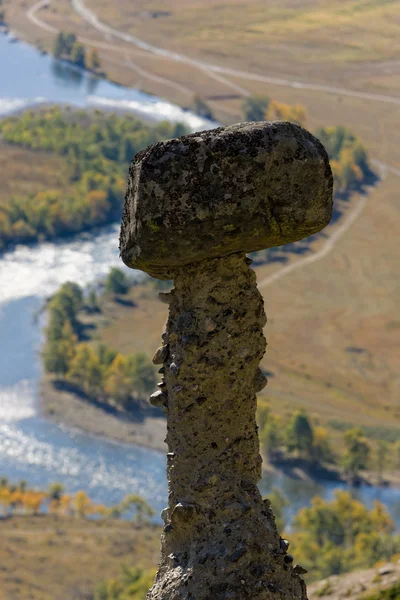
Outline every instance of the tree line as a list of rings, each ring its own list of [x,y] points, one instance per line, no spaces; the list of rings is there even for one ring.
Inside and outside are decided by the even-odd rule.
[[[130,516],[136,523],[143,524],[156,514],[147,501],[135,494],[130,494],[123,498],[119,504],[108,507],[93,502],[86,492],[81,490],[73,494],[67,494],[63,485],[57,482],[50,485],[46,491],[29,488],[27,482],[23,480],[16,484],[10,482],[4,476],[0,480],[0,513],[3,519],[18,516],[36,516],[42,514],[48,514],[67,517],[86,518],[116,519]]]
[[[378,561],[388,561],[400,553],[400,536],[394,534],[394,525],[384,506],[377,500],[370,510],[347,492],[338,490],[329,502],[315,495],[310,505],[300,510],[295,516],[291,526],[289,551],[308,573],[306,577],[308,582],[361,569],[373,567]],[[155,570],[130,569],[124,568],[120,578],[108,580],[99,584],[94,592],[93,600],[145,600],[146,594],[153,581]],[[282,493],[274,489],[269,496],[275,515],[282,515],[287,501]],[[277,524],[282,536],[285,538],[283,517]],[[334,592],[334,588],[325,587],[324,596]]]
[[[345,194],[359,187],[371,173],[367,150],[361,139],[345,127],[340,126],[317,128],[314,134],[326,148],[330,160],[335,182],[335,193]],[[304,126],[307,119],[307,110],[301,105],[291,105],[271,100],[267,96],[256,95],[247,97],[243,102],[242,107],[244,118],[249,121],[276,120],[290,121]]]
[[[0,122],[0,135],[4,143],[57,154],[64,158],[68,177],[68,190],[51,189],[23,197],[11,197],[7,204],[0,206],[0,250],[11,243],[24,243],[49,239],[79,232],[119,219],[126,186],[126,175],[129,162],[136,153],[151,144],[168,138],[182,136],[187,130],[180,124],[161,123],[155,126],[146,125],[131,115],[118,116],[101,112],[70,111],[56,107],[35,111],[29,110],[17,117],[10,117]]]
[[[101,70],[101,61],[97,50],[93,48],[88,51],[87,50],[84,44],[80,43],[74,33],[60,31],[54,41],[52,51],[53,58],[66,60],[81,68],[89,70],[104,76],[104,74]]]
[[[270,408],[264,405],[258,409],[258,418],[260,442],[263,453],[271,463],[290,458],[297,458],[310,465],[335,465],[341,467],[344,475],[350,483],[358,482],[363,472],[368,470],[376,472],[378,485],[383,483],[384,473],[388,466],[391,458],[391,467],[400,468],[400,440],[392,444],[379,439],[374,449],[370,444],[362,430],[357,427],[350,428],[343,433],[343,450],[340,454],[334,451],[330,442],[328,430],[320,426],[314,426],[306,411],[302,409],[295,411],[289,418],[285,426],[280,417],[272,413]]]
[[[85,297],[81,287],[74,283],[64,283],[48,303],[48,325],[46,329],[46,340],[43,352],[45,372],[70,384],[74,390],[93,399],[119,406],[128,410],[135,404],[143,401],[154,390],[156,383],[155,369],[150,359],[145,354],[125,355],[119,353],[105,344],[90,344],[82,340],[84,336],[84,328],[79,316],[85,311],[92,312],[99,310],[98,297],[93,289]],[[127,292],[130,284],[120,269],[112,268],[105,282],[105,293],[122,294]]]

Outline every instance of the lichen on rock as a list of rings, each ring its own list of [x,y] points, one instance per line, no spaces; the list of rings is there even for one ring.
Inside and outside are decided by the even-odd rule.
[[[156,144],[136,155],[131,165],[120,239],[121,257],[128,266],[141,269],[159,278],[170,279],[175,268],[211,257],[221,256],[237,252],[251,252],[296,241],[315,233],[327,225],[331,217],[333,180],[328,158],[324,148],[318,140],[300,126],[290,123],[262,123],[241,124],[195,134]]]

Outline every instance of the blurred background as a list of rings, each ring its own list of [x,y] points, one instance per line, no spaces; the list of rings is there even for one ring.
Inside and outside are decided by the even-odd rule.
[[[129,162],[136,152],[157,141],[238,121],[287,120],[303,125],[321,139],[329,154],[335,179],[335,203],[333,221],[324,231],[301,242],[251,255],[269,319],[265,332],[269,346],[261,365],[270,382],[258,399],[258,419],[264,474],[259,488],[272,502],[280,531],[289,537],[294,556],[308,571],[309,597],[400,598],[400,292],[398,235],[400,208],[400,1],[394,0],[103,0],[0,0],[0,551],[0,600],[144,600],[158,561],[160,512],[167,502],[164,415],[147,402],[158,380],[151,358],[160,342],[168,311],[157,295],[171,286],[124,267],[118,256],[118,234]]]

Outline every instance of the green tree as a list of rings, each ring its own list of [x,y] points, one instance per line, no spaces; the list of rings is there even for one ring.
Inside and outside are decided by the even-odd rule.
[[[271,414],[270,414],[264,426],[260,431],[259,435],[261,447],[263,451],[268,456],[266,457],[271,458],[275,452],[279,449],[283,442],[281,431],[281,426],[280,422],[278,418]]]
[[[130,287],[128,279],[123,271],[115,267],[112,267],[108,275],[105,283],[105,287],[106,291],[110,292],[117,295],[124,295],[128,293]]]
[[[156,381],[155,369],[153,364],[146,354],[142,353],[139,353],[134,356],[128,357],[127,362],[127,369],[131,378],[136,392],[140,394],[148,394],[153,391],[156,385]]]
[[[370,511],[347,492],[338,491],[332,501],[327,501],[317,496],[313,498],[311,506],[301,509],[294,519],[291,540],[296,558],[302,566],[308,569],[313,579],[319,579],[355,569],[372,567],[379,560],[387,560],[400,549],[400,536],[393,536],[394,526],[384,506],[377,501]]]
[[[149,518],[153,517],[155,513],[154,509],[150,506],[146,500],[139,496],[134,494],[132,494],[125,497],[121,503],[121,508],[123,512],[129,511],[133,511],[134,515],[133,518],[136,523],[141,524],[148,522]]]
[[[59,337],[55,338],[48,338],[43,353],[44,365],[46,372],[62,376],[66,375],[70,368],[71,361],[74,359],[76,343],[77,340],[69,321],[65,321]]]
[[[97,351],[98,353],[99,359],[102,366],[102,367],[107,368],[109,367],[117,355],[116,351],[110,348],[105,344],[100,344]]]
[[[270,101],[268,97],[257,95],[249,96],[245,98],[242,104],[242,109],[244,117],[246,121],[261,121],[265,120],[265,114],[268,107]]]
[[[64,36],[64,32],[59,32],[55,39],[53,44],[52,53],[55,58],[60,59],[66,51]]]
[[[134,567],[131,568],[125,567],[120,580],[110,580],[102,583],[97,586],[94,596],[94,600],[143,600],[146,596],[148,589],[152,586],[154,581],[155,571],[151,570],[147,571]]]
[[[377,445],[376,456],[376,464],[378,476],[378,481],[380,485],[383,480],[383,476],[385,469],[389,451],[389,446],[385,441],[379,440]]]
[[[87,68],[95,71],[101,68],[101,63],[100,58],[98,52],[95,48],[92,48],[89,52],[87,58]]]
[[[203,118],[211,120],[215,120],[212,110],[209,106],[200,96],[196,95],[193,100],[193,112]]]
[[[292,415],[286,433],[286,441],[289,452],[296,451],[302,458],[309,458],[312,456],[313,438],[313,429],[305,410],[298,410]]]
[[[58,502],[60,502],[61,499],[65,491],[65,486],[58,482],[56,482],[49,485],[47,494],[50,500]]]
[[[353,429],[346,431],[344,435],[345,452],[343,458],[343,464],[346,473],[351,480],[353,480],[359,476],[360,471],[365,470],[368,465],[370,452],[370,448],[361,430],[354,427]]]
[[[336,459],[334,452],[330,444],[328,431],[322,427],[314,427],[313,430],[313,440],[312,455],[314,460],[319,463],[322,462],[330,463],[334,463]]]
[[[72,53],[73,49],[74,46],[77,41],[77,38],[75,34],[70,32],[68,33],[64,33],[63,35],[64,47],[65,56],[70,57]]]
[[[277,528],[279,532],[283,532],[285,527],[285,507],[289,506],[289,502],[281,490],[277,487],[273,487],[269,498],[273,512],[275,516],[275,520]]]
[[[86,52],[85,48],[80,42],[76,41],[73,45],[70,56],[70,60],[76,65],[82,68],[86,68]]]
[[[400,440],[399,439],[393,446],[394,460],[395,468],[398,470],[400,470]]]
[[[95,313],[100,312],[100,307],[97,295],[95,290],[92,288],[90,290],[86,300],[86,307],[87,311],[91,313]]]

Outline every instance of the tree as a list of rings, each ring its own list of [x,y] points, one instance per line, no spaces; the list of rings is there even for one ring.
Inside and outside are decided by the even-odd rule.
[[[85,491],[78,491],[75,495],[73,501],[73,506],[76,513],[80,518],[84,518],[92,513],[93,507],[92,502],[88,496]]]
[[[63,32],[59,32],[55,39],[53,44],[52,53],[55,58],[60,59],[66,51],[64,38],[64,34]]]
[[[125,404],[130,400],[132,392],[133,386],[132,378],[130,377],[126,359],[121,354],[117,354],[115,358],[107,370],[105,376],[105,389],[106,393],[118,402]]]
[[[71,362],[75,355],[76,337],[73,331],[70,323],[67,320],[62,327],[61,334],[58,338],[48,338],[44,349],[43,356],[44,364],[46,372],[58,375],[65,376],[69,370]]]
[[[101,63],[100,58],[98,52],[95,48],[93,48],[89,51],[87,59],[87,68],[91,70],[95,71],[101,68]]]
[[[259,435],[261,447],[266,454],[268,458],[271,458],[276,451],[277,451],[282,444],[281,424],[276,416],[269,414],[266,422],[263,427],[260,431]]]
[[[70,58],[71,62],[78,66],[82,68],[86,68],[86,52],[85,48],[80,42],[76,41],[75,42],[72,47]]]
[[[129,282],[126,276],[123,271],[115,267],[112,267],[108,275],[105,283],[105,287],[106,291],[113,293],[117,295],[124,295],[128,293],[130,287]]]
[[[64,33],[63,35],[64,47],[65,56],[70,57],[74,46],[77,40],[76,34],[72,33]]]
[[[121,508],[123,512],[128,511],[134,511],[134,520],[139,524],[143,524],[148,521],[149,518],[155,515],[154,509],[150,506],[146,500],[141,497],[137,495],[132,494],[124,498],[121,504]]]
[[[400,440],[396,442],[395,442],[393,446],[394,457],[395,467],[398,470],[400,470]]]
[[[319,463],[322,462],[331,463],[335,462],[335,456],[331,446],[329,442],[329,436],[328,432],[325,428],[321,427],[315,427],[313,430],[313,441],[312,454],[315,461]]]
[[[290,121],[296,123],[300,125],[304,125],[306,121],[306,109],[301,105],[291,105],[274,101],[270,102],[270,103],[266,112],[266,118],[269,120],[279,120]]]
[[[260,121],[265,120],[265,114],[268,107],[270,101],[268,97],[257,95],[249,96],[245,98],[242,104],[242,109],[244,117],[246,121]]]
[[[86,344],[79,344],[76,351],[75,355],[72,360],[68,372],[68,379],[77,385],[90,396],[95,397],[102,391],[103,383],[103,376],[102,367],[98,356],[92,348]]]
[[[343,459],[343,465],[347,474],[351,480],[355,480],[361,471],[367,468],[369,459],[370,448],[361,430],[356,428],[353,428],[344,433],[344,441],[346,450]]]
[[[6,23],[6,19],[5,12],[4,10],[0,10],[0,25],[5,25]]]
[[[153,364],[146,354],[142,353],[139,353],[134,356],[128,357],[127,362],[127,371],[132,379],[135,390],[140,394],[148,394],[154,390],[156,383],[155,369]]]
[[[48,489],[47,496],[50,502],[49,508],[50,512],[59,512],[61,505],[65,489],[64,485],[58,482],[54,482],[56,483],[51,484]]]
[[[215,120],[212,110],[209,106],[200,96],[196,95],[193,100],[193,112],[199,116],[209,120]]]
[[[293,414],[289,423],[286,434],[287,446],[289,451],[297,451],[300,456],[306,458],[310,458],[312,454],[313,438],[313,429],[307,415],[304,410],[299,410]]]
[[[289,502],[281,490],[277,487],[273,487],[269,498],[275,518],[276,525],[279,532],[283,532],[285,525],[285,516],[284,512],[286,507],[289,506]]]
[[[86,310],[90,313],[95,313],[100,312],[100,308],[98,298],[95,289],[91,288],[89,292],[88,296],[86,300]]]
[[[394,529],[393,523],[383,505],[377,502],[370,511],[347,492],[337,491],[332,501],[327,501],[317,496],[313,498],[311,506],[300,510],[296,516],[293,523],[294,533],[291,538],[297,560],[311,573],[315,580],[355,569],[372,567],[379,560],[388,560],[400,547],[400,538],[392,536]]]
[[[378,477],[378,484],[382,484],[384,469],[385,471],[386,462],[388,455],[389,449],[388,445],[385,441],[379,440],[377,445],[376,456],[376,462]]]

